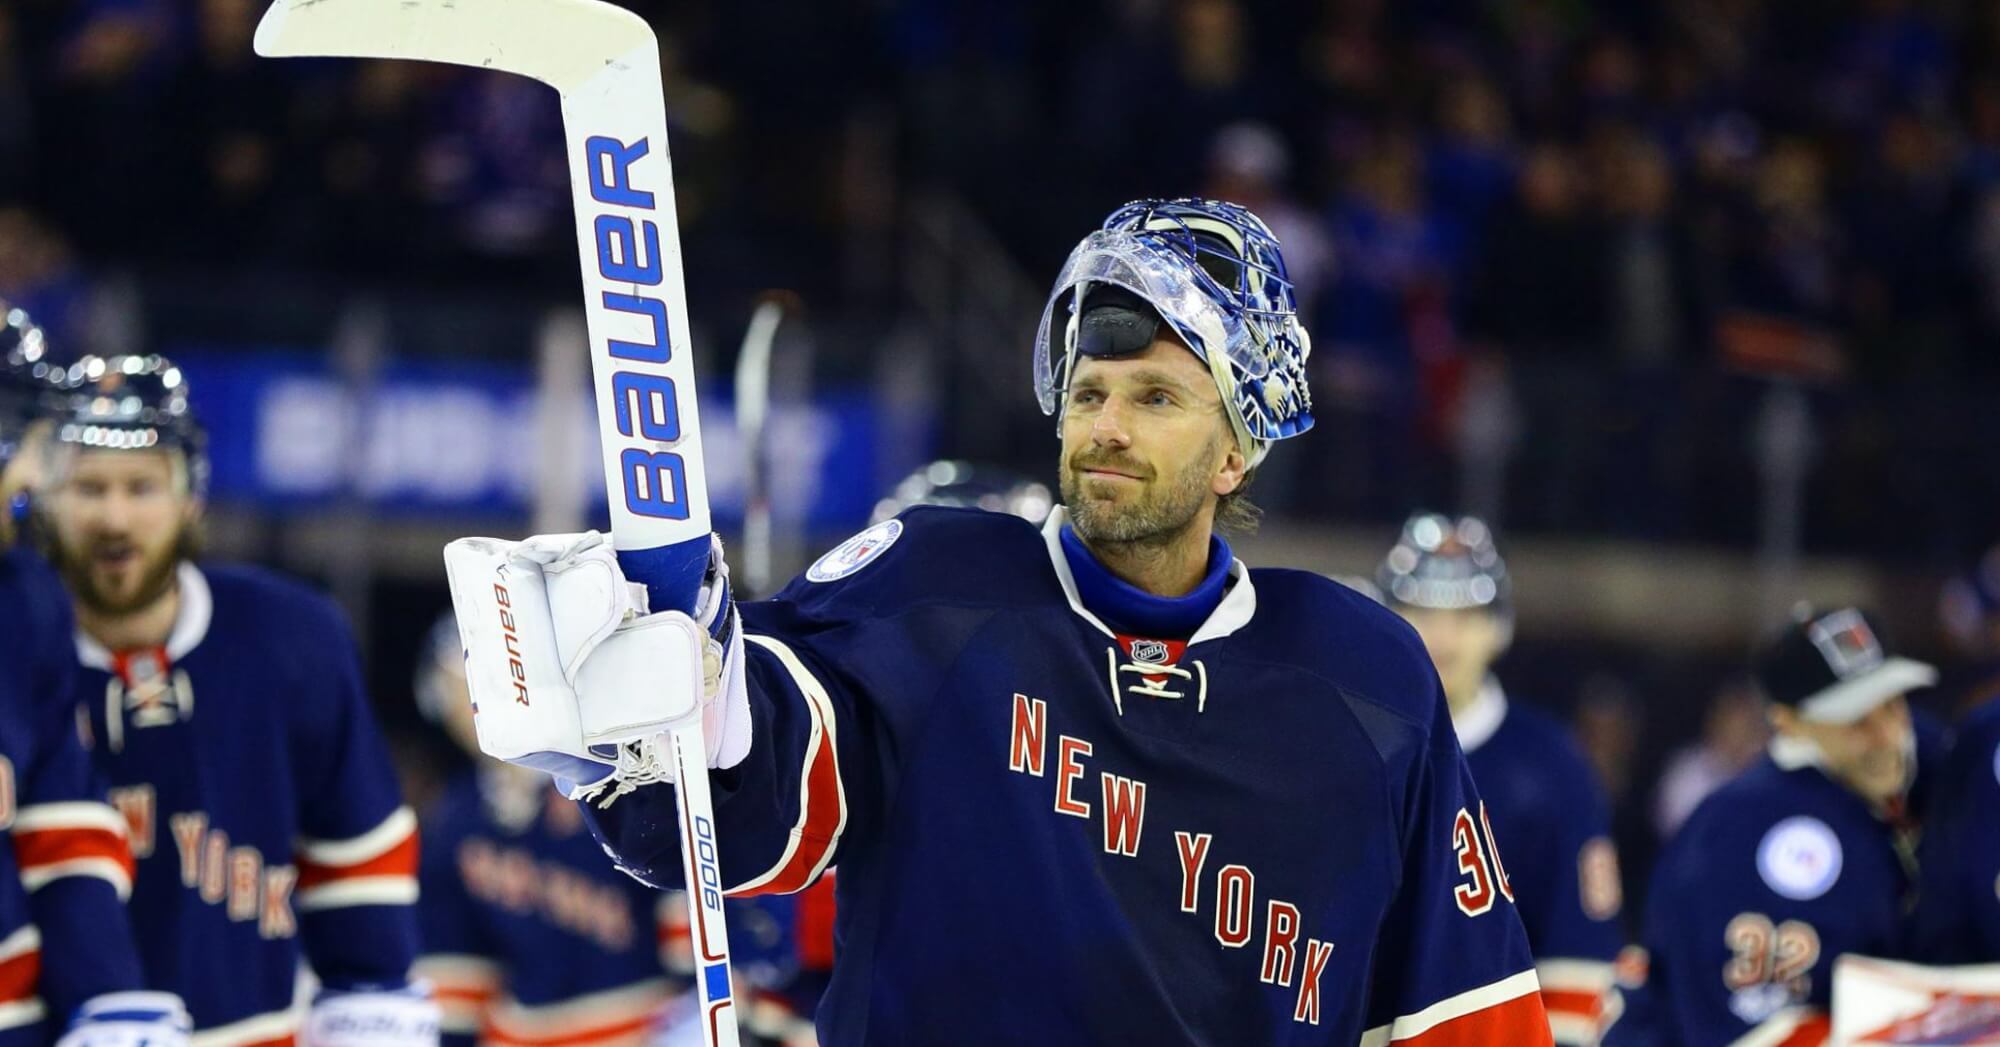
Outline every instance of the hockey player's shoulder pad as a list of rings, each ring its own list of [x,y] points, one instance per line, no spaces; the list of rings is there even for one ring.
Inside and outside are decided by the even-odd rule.
[[[1386,708],[1428,732],[1440,706],[1435,671],[1420,638],[1408,623],[1368,595],[1318,574],[1292,569],[1258,568],[1249,572],[1258,597],[1254,635],[1269,657],[1301,664],[1350,696]]]
[[[995,607],[1014,606],[1061,597],[1044,539],[1035,526],[1016,516],[978,509],[918,506],[857,533],[825,553],[776,597],[811,613],[866,616],[928,604]]]
[[[213,620],[202,646],[220,644],[245,655],[260,654],[292,682],[316,693],[329,686],[331,680],[358,678],[358,656],[350,625],[334,601],[303,583],[260,568],[245,565],[204,563],[199,567],[213,600]]]
[[[1539,777],[1553,793],[1547,798],[1560,811],[1562,805],[1601,794],[1603,787],[1569,725],[1549,713],[1510,698],[1505,719],[1496,738],[1506,736],[1509,751],[1528,755],[1540,770]]]
[[[1794,814],[1823,814],[1830,785],[1819,772],[1810,769],[1784,770],[1766,757],[1717,788],[1696,807],[1672,841],[1675,848],[1689,850],[1690,854],[1750,854],[1774,824]]]
[[[344,635],[347,629],[344,616],[330,598],[301,582],[268,570],[250,565],[203,563],[199,567],[211,591],[218,620],[227,613],[233,625],[248,622],[261,623],[265,631],[279,635],[337,625]],[[309,634],[297,638],[308,639]]]
[[[8,631],[27,651],[52,650],[61,655],[71,652],[71,622],[68,597],[59,576],[41,557],[23,547],[0,550],[0,604],[8,621]]]

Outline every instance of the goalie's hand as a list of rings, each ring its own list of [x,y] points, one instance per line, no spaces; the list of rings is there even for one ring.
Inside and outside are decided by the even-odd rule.
[[[472,537],[451,542],[444,550],[481,748],[491,756],[551,773],[574,796],[615,777],[638,784],[670,777],[671,764],[655,737],[701,714],[709,767],[731,767],[748,753],[750,718],[741,662],[741,635],[719,542],[713,540],[709,567],[693,619],[677,610],[648,614],[644,589],[625,580],[606,536],[586,534],[539,536],[519,543]]]

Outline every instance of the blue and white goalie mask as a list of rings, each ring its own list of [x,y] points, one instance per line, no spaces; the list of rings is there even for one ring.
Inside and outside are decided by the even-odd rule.
[[[1241,206],[1215,200],[1142,200],[1122,206],[1074,249],[1055,283],[1035,340],[1036,395],[1045,414],[1059,414],[1079,356],[1113,357],[1141,351],[1153,342],[1163,322],[1208,366],[1223,400],[1237,443],[1252,467],[1260,463],[1273,441],[1301,434],[1313,425],[1305,369],[1311,342],[1298,317],[1295,296],[1276,238],[1259,218]]]

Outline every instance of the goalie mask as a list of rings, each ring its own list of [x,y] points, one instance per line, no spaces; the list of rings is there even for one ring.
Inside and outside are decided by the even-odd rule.
[[[1212,200],[1141,200],[1117,209],[1073,251],[1056,281],[1040,323],[1035,348],[1036,393],[1044,414],[1059,415],[1064,391],[1080,355],[1110,357],[1144,350],[1166,325],[1207,365],[1225,404],[1232,431],[1250,467],[1258,465],[1274,441],[1303,433],[1313,425],[1305,369],[1311,343],[1298,317],[1294,292],[1276,239],[1262,220],[1238,205]]]

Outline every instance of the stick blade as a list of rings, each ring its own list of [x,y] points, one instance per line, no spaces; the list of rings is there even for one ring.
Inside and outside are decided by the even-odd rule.
[[[348,57],[432,61],[524,74],[565,91],[640,48],[656,52],[657,42],[652,30],[640,16],[601,0],[274,0],[257,27],[252,48],[263,57]]]

